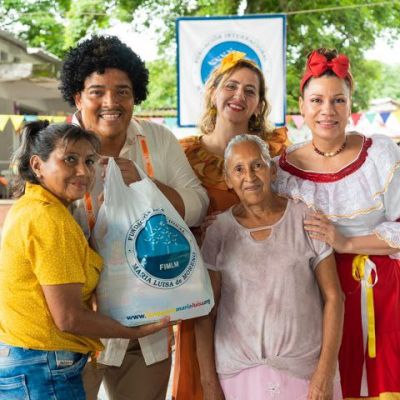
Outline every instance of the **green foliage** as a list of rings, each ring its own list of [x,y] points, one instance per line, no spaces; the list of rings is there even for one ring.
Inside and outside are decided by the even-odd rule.
[[[14,31],[31,46],[41,46],[61,57],[66,48],[73,45],[82,37],[110,25],[111,18],[126,22],[132,22],[139,29],[154,28],[159,34],[160,60],[150,64],[151,78],[149,98],[143,106],[150,107],[170,107],[176,105],[176,80],[173,61],[168,59],[166,50],[174,50],[175,42],[175,18],[186,16],[236,15],[240,12],[246,14],[287,13],[287,99],[289,112],[298,112],[299,81],[307,53],[317,47],[334,47],[349,56],[352,62],[352,70],[356,83],[356,89],[353,100],[354,111],[365,109],[371,96],[376,93],[380,76],[384,76],[388,93],[399,94],[398,69],[382,68],[378,64],[364,61],[364,51],[373,47],[377,38],[384,32],[394,37],[400,33],[400,1],[394,1],[390,8],[387,4],[354,8],[355,5],[365,4],[365,0],[302,0],[188,0],[112,0],[106,3],[99,0],[0,0],[0,28]],[[339,10],[333,8],[346,7]]]
[[[0,0],[0,29],[4,29],[16,34],[32,47],[41,47],[62,58],[66,49],[74,44],[84,36],[97,30],[110,26],[110,15],[117,5],[112,2],[106,4],[100,0]]]
[[[70,9],[67,11],[66,17],[68,22],[66,26],[63,43],[63,51],[74,45],[82,38],[89,33],[94,33],[99,29],[108,27],[110,22],[110,16],[105,12],[104,1],[102,0],[76,0],[71,3]]]
[[[140,109],[145,110],[153,110],[163,108],[175,108],[177,101],[176,78],[176,64],[160,59],[146,64],[149,70],[150,75],[149,86],[149,94],[147,100],[140,105]]]
[[[29,43],[30,47],[41,47],[46,49],[54,54],[58,55],[62,53],[64,28],[61,15],[70,6],[70,0],[42,0],[38,1],[30,0],[0,0],[0,28],[15,32],[22,39]]]
[[[374,61],[370,61],[361,59],[353,69],[353,72],[355,80],[355,90],[353,94],[353,100],[352,105],[354,111],[367,110],[369,105],[370,100],[375,97],[374,90],[376,82],[381,78],[381,63]]]
[[[329,2],[322,0],[304,0],[300,2],[296,0],[249,0],[245,1],[237,0],[201,0],[195,1],[183,0],[160,0],[156,2],[148,0],[136,2],[137,6],[136,10],[140,10],[148,16],[146,24],[150,26],[153,15],[157,15],[166,23],[160,30],[160,48],[164,49],[169,46],[175,46],[175,18],[181,16],[235,15],[241,10],[246,14],[287,13],[287,108],[289,112],[298,112],[299,82],[304,66],[306,55],[313,49],[320,47],[336,48],[350,57],[352,64],[352,71],[355,78],[356,88],[353,98],[353,111],[367,109],[369,100],[374,92],[375,83],[381,73],[378,65],[364,60],[364,51],[373,47],[377,38],[384,32],[394,37],[400,33],[400,3],[395,1],[391,7],[384,5],[353,7],[358,5],[365,4],[365,0],[333,0]],[[157,75],[153,75],[153,79],[157,79]]]
[[[395,100],[400,101],[400,82],[399,78],[400,74],[400,64],[394,65],[381,64],[377,62],[379,70],[379,74],[378,79],[373,82],[373,91],[372,98],[380,98],[389,97]]]
[[[399,31],[400,6],[398,2],[391,7],[383,6],[352,8],[319,12],[313,12],[306,14],[289,14],[287,20],[287,51],[288,73],[287,83],[288,97],[288,109],[292,108],[294,101],[299,95],[299,87],[298,82],[303,69],[306,55],[313,49],[319,47],[335,48],[349,56],[352,62],[352,71],[356,84],[356,88],[353,99],[353,110],[366,109],[371,95],[373,91],[374,81],[379,75],[379,67],[364,60],[364,51],[373,47],[378,36],[390,28],[393,35]],[[268,1],[270,12],[296,12],[300,5],[302,10],[310,10],[328,7],[327,2],[319,1]],[[329,7],[347,6],[366,3],[362,1],[338,0],[330,2]],[[247,10],[252,11],[251,5],[259,2],[249,1]],[[257,11],[265,12],[265,8]]]

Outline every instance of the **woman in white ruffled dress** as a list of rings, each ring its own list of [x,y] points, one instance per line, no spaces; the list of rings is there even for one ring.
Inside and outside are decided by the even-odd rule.
[[[400,399],[400,197],[400,150],[390,138],[382,135],[374,135],[368,138],[358,133],[344,133],[351,110],[351,92],[354,85],[347,56],[337,54],[335,50],[318,49],[309,55],[301,84],[300,108],[306,123],[312,131],[312,141],[291,146],[279,159],[278,174],[275,184],[276,192],[304,202],[313,210],[305,222],[305,228],[311,236],[330,244],[336,251],[336,258],[342,289],[346,297],[343,339],[339,357],[339,365],[344,399]]]

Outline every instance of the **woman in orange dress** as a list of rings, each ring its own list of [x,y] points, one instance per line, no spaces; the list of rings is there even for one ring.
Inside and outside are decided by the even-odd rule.
[[[279,155],[288,143],[286,127],[274,129],[268,121],[270,106],[266,98],[267,91],[263,74],[255,63],[245,58],[245,54],[240,52],[232,52],[225,57],[209,77],[205,87],[205,109],[200,122],[200,136],[193,136],[182,139],[181,144],[192,167],[206,189],[210,199],[208,214],[224,211],[239,201],[235,193],[229,190],[225,182],[223,173],[224,151],[231,138],[242,133],[246,133],[258,135],[269,143],[270,151],[272,156]],[[173,400],[203,400],[203,393],[200,380],[199,366],[197,360],[193,320],[186,320],[181,323],[176,339],[175,367],[173,389]],[[199,229],[196,236],[200,237]]]

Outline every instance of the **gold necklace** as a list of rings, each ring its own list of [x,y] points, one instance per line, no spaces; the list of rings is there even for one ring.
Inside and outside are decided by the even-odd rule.
[[[331,157],[335,156],[343,151],[346,146],[347,139],[346,137],[343,143],[340,147],[340,148],[335,151],[331,152],[324,152],[322,151],[317,148],[313,141],[311,142],[315,152],[320,155],[326,157]]]

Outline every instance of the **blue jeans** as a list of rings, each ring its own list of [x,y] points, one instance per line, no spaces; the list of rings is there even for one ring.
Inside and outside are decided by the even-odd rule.
[[[33,350],[6,345],[0,342],[0,400],[85,400],[85,394],[82,381],[81,372],[87,360],[87,355],[66,351],[49,351]]]

